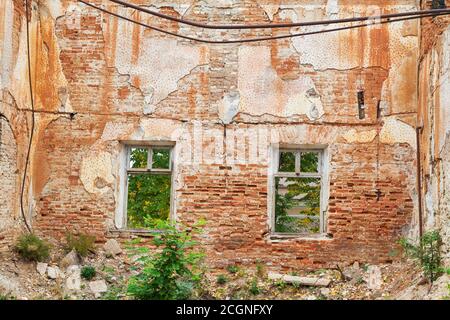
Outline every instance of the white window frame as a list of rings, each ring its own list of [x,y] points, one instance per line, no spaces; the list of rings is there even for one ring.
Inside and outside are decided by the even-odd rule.
[[[321,237],[326,235],[327,227],[327,216],[326,212],[328,207],[327,201],[328,193],[327,189],[325,188],[328,184],[328,166],[327,162],[328,154],[325,146],[286,145],[287,146],[275,146],[272,151],[272,165],[271,172],[269,172],[269,189],[271,194],[270,196],[269,211],[270,235],[277,237]],[[318,233],[287,233],[275,232],[275,221],[276,197],[275,178],[288,178],[320,178],[320,229]],[[309,172],[300,172],[301,153],[312,152],[318,153],[318,172],[313,173]],[[295,172],[279,172],[279,161],[281,152],[290,152],[295,154]]]
[[[123,191],[122,196],[123,201],[119,229],[128,232],[136,232],[136,233],[157,231],[158,230],[138,229],[129,229],[127,225],[128,197],[128,174],[163,174],[171,176],[170,205],[169,220],[173,221],[175,219],[174,214],[174,168],[174,144],[169,142],[167,143],[161,142],[151,143],[142,142],[128,142],[123,144],[125,154],[124,161],[122,180]],[[131,150],[136,148],[146,149],[148,150],[147,163],[147,168],[130,168],[130,156]],[[153,149],[165,149],[169,150],[169,169],[157,168],[153,168]]]

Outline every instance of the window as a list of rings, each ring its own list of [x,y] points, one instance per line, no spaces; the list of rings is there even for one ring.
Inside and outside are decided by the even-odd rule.
[[[170,218],[172,173],[172,146],[127,146],[126,193],[126,212],[124,221],[126,229],[138,230],[139,229],[149,229],[153,227],[158,220],[166,220]]]
[[[317,149],[280,149],[276,156],[275,167],[273,178],[273,196],[272,229],[275,234],[298,235],[307,235],[324,233],[324,215],[321,208],[322,197],[323,173],[323,150]]]

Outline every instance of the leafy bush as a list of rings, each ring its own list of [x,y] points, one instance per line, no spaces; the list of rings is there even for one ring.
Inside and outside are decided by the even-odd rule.
[[[96,274],[96,271],[94,267],[90,266],[83,266],[81,270],[81,277],[87,280],[90,280],[94,278]]]
[[[37,236],[33,234],[25,234],[20,236],[17,243],[15,248],[22,258],[26,260],[33,261],[42,261],[46,260],[49,256],[50,250],[50,245],[45,241],[41,239]]]
[[[93,252],[95,248],[95,240],[96,240],[95,236],[90,235],[81,233],[79,234],[68,233],[66,236],[66,250],[68,251],[75,250],[79,255],[83,257],[88,255],[89,252]]]
[[[438,278],[443,271],[441,264],[440,247],[442,243],[441,237],[438,231],[429,231],[424,234],[417,245],[404,238],[399,241],[404,250],[406,254],[412,258],[418,260],[426,276],[431,283]]]
[[[221,274],[217,276],[217,281],[216,279],[217,284],[222,285],[228,282],[228,278],[223,274]]]
[[[202,222],[194,226],[192,232],[185,229],[179,230],[171,223],[164,221],[158,221],[155,228],[162,231],[153,240],[154,244],[161,250],[153,256],[149,255],[149,250],[145,247],[139,247],[134,249],[142,255],[136,260],[144,266],[139,274],[130,278],[128,286],[128,294],[138,299],[170,300],[185,299],[192,297],[194,290],[200,282],[202,273],[200,270],[200,264],[203,254],[192,249],[196,245],[196,241],[192,240],[192,233],[199,232]]]

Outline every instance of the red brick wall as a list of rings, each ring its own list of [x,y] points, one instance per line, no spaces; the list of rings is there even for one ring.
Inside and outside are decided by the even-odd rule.
[[[401,142],[383,143],[378,136],[368,142],[349,142],[342,137],[350,130],[362,131],[381,130],[385,119],[376,119],[378,101],[383,100],[383,88],[389,75],[390,57],[384,52],[371,51],[370,60],[373,66],[338,70],[332,67],[319,71],[314,66],[301,64],[301,56],[286,42],[263,44],[270,47],[272,69],[285,82],[305,75],[311,77],[323,104],[325,115],[318,121],[312,121],[302,114],[286,117],[238,113],[226,130],[265,128],[278,132],[282,143],[327,145],[330,156],[329,171],[328,232],[332,238],[324,240],[298,239],[272,240],[268,234],[268,195],[269,164],[202,164],[197,167],[184,163],[177,163],[176,210],[178,221],[189,224],[203,217],[208,221],[201,241],[213,266],[221,267],[234,262],[248,264],[263,261],[274,269],[332,267],[341,262],[383,262],[395,259],[396,241],[408,227],[414,214],[415,155],[414,146]],[[95,234],[100,241],[115,235],[114,217],[118,202],[118,183],[109,183],[100,193],[89,192],[80,177],[82,162],[92,152],[108,152],[112,158],[112,174],[119,180],[119,162],[120,140],[132,140],[134,136],[146,131],[145,122],[153,119],[155,123],[172,120],[176,127],[192,130],[195,121],[201,120],[206,128],[224,131],[216,105],[228,92],[236,89],[238,82],[238,46],[211,46],[200,50],[204,61],[178,80],[176,89],[160,102],[153,113],[144,115],[145,94],[141,88],[140,78],[121,73],[114,65],[115,46],[123,45],[122,39],[110,37],[116,27],[113,22],[91,9],[84,8],[59,17],[55,23],[55,33],[60,52],[58,56],[67,85],[71,107],[76,116],[57,113],[61,105],[39,105],[46,113],[40,113],[32,160],[34,228],[42,235],[61,239],[67,231],[81,231]],[[269,22],[268,16],[252,1],[243,1],[241,14],[246,22]],[[363,82],[367,107],[365,120],[358,120],[357,96],[358,84]],[[132,128],[112,130],[118,136],[110,139],[104,137],[109,125],[116,123]],[[211,21],[230,20],[232,15],[220,16],[221,7],[210,11]],[[390,40],[386,28],[374,37],[379,44]],[[199,8],[187,14],[191,19],[206,19]],[[411,115],[399,115],[401,121],[411,124]],[[172,23],[160,23],[160,26],[178,30]],[[132,51],[136,50],[139,42],[135,39]],[[166,39],[151,32],[145,34]],[[377,188],[381,193],[377,200]]]

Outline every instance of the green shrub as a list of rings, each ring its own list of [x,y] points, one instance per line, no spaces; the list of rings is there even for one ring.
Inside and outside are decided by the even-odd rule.
[[[87,256],[89,252],[94,252],[95,246],[95,240],[96,240],[95,236],[90,235],[81,233],[79,234],[68,233],[66,236],[66,250],[68,251],[75,250],[79,255],[83,257]]]
[[[217,284],[223,285],[224,284],[228,282],[228,278],[223,274],[221,274],[217,276],[217,281],[216,279]]]
[[[41,239],[37,236],[33,234],[25,234],[20,236],[17,243],[15,248],[22,258],[26,260],[33,261],[43,261],[48,259],[50,251],[50,245],[45,241]]]
[[[424,234],[417,245],[413,243],[407,239],[401,239],[400,243],[404,250],[407,256],[411,257],[419,262],[423,270],[425,275],[431,283],[435,280],[442,274],[443,270],[441,264],[440,247],[442,243],[441,237],[438,231],[429,231]]]
[[[94,278],[96,274],[96,271],[94,267],[90,266],[83,266],[81,270],[81,277],[87,280],[90,280]]]
[[[201,278],[202,272],[200,269],[200,264],[203,254],[191,249],[197,244],[192,239],[192,233],[199,232],[201,224],[197,224],[191,232],[185,229],[179,230],[171,223],[164,221],[158,221],[154,228],[162,232],[156,235],[153,242],[160,250],[152,256],[151,256],[147,247],[139,247],[135,249],[140,256],[136,261],[142,264],[143,268],[139,274],[130,278],[128,286],[128,294],[138,299],[170,300],[187,299],[193,296],[194,289],[198,288]]]
[[[239,267],[236,265],[230,265],[227,267],[227,271],[233,274],[237,273],[239,271]]]

